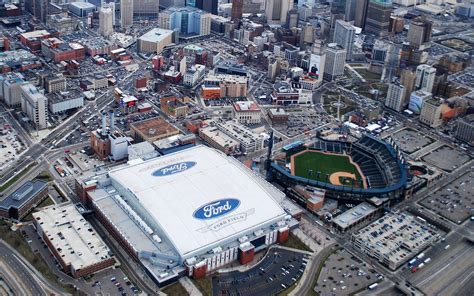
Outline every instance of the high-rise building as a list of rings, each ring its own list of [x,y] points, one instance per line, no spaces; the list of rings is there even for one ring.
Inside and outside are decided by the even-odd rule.
[[[427,100],[432,98],[432,94],[428,92],[422,90],[418,90],[411,93],[409,103],[409,110],[410,110],[417,114],[420,114],[423,104],[423,102]]]
[[[218,15],[218,0],[186,0],[186,6],[197,8],[208,12],[213,14]]]
[[[405,87],[406,93],[405,95],[407,99],[408,98],[410,97],[411,93],[415,90],[416,74],[415,72],[409,69],[404,69],[401,71],[400,80],[400,84],[401,84]]]
[[[99,32],[102,36],[107,37],[111,35],[114,32],[113,27],[113,13],[112,9],[108,6],[104,6],[99,9]]]
[[[423,123],[428,125],[433,128],[439,127],[443,122],[442,117],[441,110],[442,112],[442,104],[439,99],[431,98],[427,100],[424,100],[422,106],[420,115],[419,120]]]
[[[455,136],[458,139],[468,143],[469,144],[473,146],[474,146],[474,114],[470,114],[458,120],[456,125]]]
[[[344,20],[347,21],[354,21],[355,19],[356,12],[357,6],[357,0],[346,0],[345,7],[345,13]]]
[[[152,16],[157,17],[159,12],[159,7],[160,1],[158,0],[133,0],[133,13],[137,15],[139,15]]]
[[[25,10],[26,10],[32,14],[35,18],[43,22],[45,22],[48,14],[48,8],[50,1],[51,0],[25,0]]]
[[[232,0],[231,21],[237,21],[241,19],[242,19],[243,11],[244,0]]]
[[[334,0],[330,2],[331,8],[331,14],[334,15],[341,15],[345,14],[346,0]]]
[[[432,32],[432,22],[427,20],[422,19],[418,19],[411,22],[408,32],[407,37],[407,41],[412,45],[418,48],[427,44],[430,40]]]
[[[34,125],[36,129],[43,129],[47,128],[48,108],[48,102],[47,98],[44,94],[40,93],[36,87],[29,83],[21,86],[21,104],[22,110],[27,116]]]
[[[21,86],[27,83],[24,79],[23,75],[19,73],[12,72],[4,75],[5,76],[0,76],[0,96],[3,100],[7,106],[17,108],[21,106]]]
[[[288,11],[293,8],[294,4],[294,0],[266,0],[265,11],[266,16],[268,24],[277,24],[281,25],[281,24],[285,23]]]
[[[344,69],[346,57],[346,50],[340,46],[335,43],[332,43],[328,45],[326,52],[326,57],[324,71],[324,76],[323,76],[325,80],[330,81],[334,80],[335,78],[344,74]]]
[[[165,29],[179,31],[180,34],[185,35],[209,35],[211,31],[211,14],[201,10],[191,7],[172,7],[162,12],[160,12],[158,20],[159,27]]]
[[[286,27],[290,29],[298,26],[298,12],[296,9],[292,9],[288,11],[286,19]]]
[[[315,36],[314,38],[315,33],[315,29],[313,25],[309,23],[307,23],[303,26],[302,31],[302,35],[301,42],[304,43],[311,44],[314,42]]]
[[[120,5],[121,27],[124,28],[129,27],[133,25],[133,0],[120,0]]]
[[[367,12],[369,0],[354,0],[356,1],[356,5],[354,17],[354,25],[359,28],[364,29],[367,15]]]
[[[436,75],[436,68],[433,67],[425,64],[421,64],[423,65],[419,65],[416,69],[416,80],[415,84],[417,88],[425,91],[428,92],[432,93]]]
[[[333,42],[336,43],[346,50],[346,59],[351,59],[353,50],[355,32],[355,28],[348,22],[341,20],[337,20],[336,23],[334,33],[334,37]]]
[[[186,2],[195,1],[193,0],[160,0],[160,6],[161,6],[166,9],[170,7],[177,6],[177,7],[181,7],[186,5]]]
[[[406,105],[406,90],[404,86],[398,83],[391,83],[388,88],[386,100],[385,102],[385,106],[396,111],[401,112],[404,108]]]
[[[369,0],[364,30],[365,32],[374,34],[378,36],[383,36],[387,35],[390,23],[390,18],[392,10],[392,0]]]

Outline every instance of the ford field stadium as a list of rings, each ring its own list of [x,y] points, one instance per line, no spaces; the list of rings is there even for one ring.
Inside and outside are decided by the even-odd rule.
[[[320,138],[310,147],[306,147],[301,143],[284,148],[285,157],[271,162],[269,175],[284,185],[308,185],[324,189],[327,197],[347,201],[361,201],[373,197],[393,199],[398,199],[402,197],[408,180],[408,176],[403,157],[394,144],[383,141],[371,136],[365,136],[354,142],[324,140]]]
[[[216,150],[203,146],[197,146],[179,152],[146,161],[133,162],[100,176],[96,176],[79,184],[85,193],[85,198],[101,222],[131,256],[143,265],[153,279],[160,285],[164,285],[182,275],[187,275],[199,278],[209,272],[236,260],[244,264],[251,261],[255,252],[277,242],[281,242],[287,239],[291,227],[295,227],[297,223],[281,206],[284,194],[236,160]]]

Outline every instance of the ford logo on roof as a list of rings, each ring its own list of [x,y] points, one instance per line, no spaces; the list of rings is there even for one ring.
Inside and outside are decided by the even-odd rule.
[[[238,208],[240,204],[240,200],[232,198],[224,199],[214,201],[204,205],[198,209],[192,215],[197,219],[205,220],[210,219],[216,218],[223,215],[227,214],[233,211]]]
[[[177,163],[160,168],[153,172],[152,175],[157,177],[170,175],[182,172],[191,168],[196,165],[196,162],[192,161],[187,161],[189,162],[183,162]]]

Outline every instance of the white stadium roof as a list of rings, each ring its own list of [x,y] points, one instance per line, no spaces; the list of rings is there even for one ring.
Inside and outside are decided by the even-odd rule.
[[[187,258],[208,250],[210,245],[217,244],[230,239],[236,239],[246,234],[282,220],[287,215],[275,199],[279,200],[283,194],[261,179],[235,159],[227,156],[219,151],[203,146],[197,146],[179,152],[115,170],[109,173],[111,179],[119,183],[133,193],[155,221],[181,255]],[[209,214],[212,208],[215,216]]]

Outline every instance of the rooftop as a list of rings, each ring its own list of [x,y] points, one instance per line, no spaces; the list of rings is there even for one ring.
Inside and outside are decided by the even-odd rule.
[[[82,216],[73,204],[69,204],[61,207],[53,206],[45,208],[39,212],[33,213],[33,217],[41,227],[45,236],[47,236],[54,249],[59,253],[66,264],[71,266],[76,270],[98,263],[111,257],[109,249],[92,227]]]
[[[131,129],[133,129],[148,137],[154,137],[159,135],[178,132],[178,130],[172,125],[163,119],[161,118],[152,118],[145,120],[141,121],[131,124]]]
[[[41,191],[48,186],[46,182],[35,180],[33,181],[28,181],[15,191],[0,202],[0,208],[4,209],[8,209],[12,207],[19,208],[31,200],[31,198],[38,194]]]
[[[255,102],[247,101],[238,101],[233,104],[235,110],[244,112],[247,111],[260,111],[260,109],[256,103]]]
[[[174,31],[158,28],[154,28],[146,33],[140,37],[139,36],[139,40],[150,42],[159,42],[172,35]]]
[[[364,202],[350,209],[339,215],[335,218],[333,219],[333,223],[338,224],[341,228],[345,228],[363,219],[377,210],[376,208],[366,202]]]
[[[116,183],[125,188],[133,195],[148,213],[156,222],[162,232],[169,238],[176,249],[183,257],[188,257],[207,250],[212,245],[243,236],[242,232],[256,231],[266,225],[272,224],[285,218],[286,214],[273,195],[277,198],[283,195],[269,184],[261,181],[255,174],[238,161],[214,149],[204,146],[196,146],[179,152],[153,159],[136,165],[132,165],[109,172],[110,178]],[[228,208],[233,214],[209,216],[207,209],[220,203]]]

